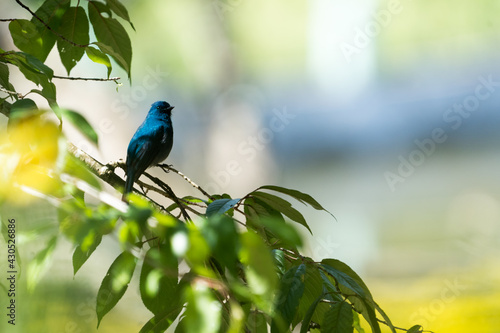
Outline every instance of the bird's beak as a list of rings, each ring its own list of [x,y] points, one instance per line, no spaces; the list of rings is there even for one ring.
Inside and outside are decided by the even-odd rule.
[[[171,106],[168,108],[168,111],[172,111],[174,108],[175,107]]]

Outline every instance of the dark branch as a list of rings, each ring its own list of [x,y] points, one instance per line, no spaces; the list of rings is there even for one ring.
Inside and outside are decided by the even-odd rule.
[[[78,77],[74,77],[62,76],[54,75],[53,78],[60,79],[73,80],[92,81],[113,81],[118,84],[118,80],[122,79],[120,77],[102,78],[94,78]]]
[[[167,164],[161,164],[157,165],[165,172],[167,172],[171,171],[176,173],[179,175],[190,184],[211,200],[214,200],[212,196],[205,191],[205,190],[195,183],[189,178],[179,171]]]

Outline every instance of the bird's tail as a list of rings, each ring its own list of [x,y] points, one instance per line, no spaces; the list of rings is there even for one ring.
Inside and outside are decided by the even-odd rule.
[[[133,172],[130,167],[129,170],[128,169],[125,185],[125,189],[123,193],[122,200],[122,201],[127,202],[126,198],[127,194],[131,192],[133,187],[134,181],[134,172]]]

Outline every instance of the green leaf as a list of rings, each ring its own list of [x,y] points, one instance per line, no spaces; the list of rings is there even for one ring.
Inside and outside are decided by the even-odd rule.
[[[106,0],[106,2],[109,8],[117,15],[121,18],[127,21],[131,26],[135,32],[135,28],[131,21],[127,10],[125,6],[118,0]]]
[[[365,331],[361,326],[360,320],[359,316],[357,312],[353,310],[352,312],[353,314],[353,324],[354,330],[355,328],[358,333],[365,333]]]
[[[66,11],[61,20],[62,20],[61,24],[58,30],[60,34],[69,40],[77,44],[86,45],[89,43],[89,25],[85,10],[81,7],[69,7]],[[81,47],[75,46],[59,37],[57,44],[58,49],[61,60],[69,75],[71,70],[82,57],[85,52],[85,48]]]
[[[239,254],[240,260],[244,265],[244,269],[248,285],[254,297],[255,304],[258,308],[266,313],[271,313],[273,309],[273,296],[277,286],[278,281],[274,262],[268,247],[264,244],[259,236],[251,231],[241,234],[242,247]]]
[[[285,255],[283,251],[278,249],[273,249],[272,251],[274,262],[276,266],[279,279],[283,278],[282,277],[286,272],[286,264],[287,264]]]
[[[306,221],[301,213],[292,207],[292,205],[287,201],[281,198],[271,194],[263,192],[256,191],[251,193],[252,197],[256,197],[265,202],[275,209],[291,219],[292,220],[302,225],[312,234],[312,232]]]
[[[136,264],[136,258],[129,252],[125,251],[117,257],[110,267],[102,282],[97,295],[96,310],[98,321],[97,328],[99,326],[102,319],[117,303],[122,297],[127,289],[132,277]]]
[[[304,291],[304,282],[306,270],[306,264],[301,264],[298,266],[294,266],[289,269],[282,278],[276,302],[277,313],[279,317],[277,320],[273,320],[272,327],[272,332],[281,332],[289,327],[298,309],[299,303]],[[278,320],[282,319],[282,321]]]
[[[241,305],[236,301],[230,299],[229,303],[230,307],[230,311],[229,315],[230,321],[227,333],[239,333],[244,331],[244,326],[246,318],[243,310]]]
[[[116,19],[104,17],[96,4],[96,1],[89,1],[89,17],[93,27],[97,39],[99,43],[96,43],[102,51],[112,56],[115,61],[128,73],[129,79],[131,75],[131,68],[132,50],[130,38],[124,28]]]
[[[307,333],[309,330],[309,326],[313,315],[315,311],[317,306],[322,299],[324,295],[322,293],[310,306],[304,316],[302,321],[300,333]]]
[[[231,273],[236,276],[237,274],[237,257],[240,247],[240,243],[234,220],[226,216],[214,216],[202,222],[201,229],[202,234],[209,246],[214,257],[222,264],[229,269]]]
[[[89,247],[85,249],[82,249],[82,245],[78,245],[75,249],[72,259],[74,271],[74,276],[82,266],[96,249],[101,242],[102,238],[102,236],[96,236],[93,241]]]
[[[206,215],[208,216],[217,215],[221,215],[225,213],[235,206],[240,200],[240,199],[236,198],[238,199],[220,199],[216,200],[209,204],[206,210]]]
[[[0,86],[1,86],[10,91],[15,92],[15,88],[14,87],[11,83],[9,79],[9,70],[7,65],[2,63],[0,63]],[[17,95],[10,95],[13,96],[16,100],[18,99]]]
[[[304,286],[304,292],[299,304],[299,307],[296,315],[292,323],[292,327],[295,327],[303,318],[317,298],[325,292],[323,285],[324,283],[317,266],[312,264],[307,264]],[[317,306],[316,311],[312,315],[312,320],[317,323],[321,323],[324,317],[324,313],[328,310],[327,304],[322,303]],[[328,295],[323,298],[328,299],[332,295]],[[342,299],[333,293],[338,300]]]
[[[302,246],[303,244],[302,240],[300,235],[294,227],[288,224],[281,220],[272,219],[266,218],[262,218],[258,223],[266,228],[270,231],[284,244],[293,247],[293,248]]]
[[[407,332],[408,333],[418,333],[423,331],[422,326],[420,325],[414,325],[416,326],[412,326]]]
[[[323,264],[319,265],[338,283],[338,287],[342,293],[347,294],[355,293],[359,296],[347,296],[348,300],[354,305],[357,311],[361,313],[367,322],[369,323],[373,333],[379,333],[381,332],[379,324],[376,317],[374,303],[370,294],[363,289],[354,278],[344,272],[350,270],[346,264],[332,259],[326,259],[322,262],[326,262],[332,265],[339,267],[344,271],[338,270],[327,265]],[[329,286],[331,283],[328,277],[320,269],[320,273],[325,282],[325,286]],[[330,288],[333,292],[337,292],[337,287],[333,286]],[[364,288],[366,288],[363,283]]]
[[[166,331],[177,317],[181,311],[182,307],[177,308],[173,309],[169,312],[163,313],[161,315],[157,315],[150,319],[141,329],[138,333],[162,333]]]
[[[44,64],[35,57],[29,54],[21,52],[15,52],[15,53],[4,56],[5,61],[18,67],[25,77],[36,84],[42,86],[42,91],[36,90],[31,91],[38,93],[48,100],[48,104],[52,107],[56,106],[56,90],[55,86],[51,81],[53,74],[53,70]]]
[[[268,333],[266,318],[264,314],[255,310],[254,311],[250,311],[250,312],[247,319],[246,326],[247,330],[251,333]]]
[[[42,57],[38,59],[44,62],[56,42],[56,36],[53,31],[49,31],[45,23],[56,32],[61,22],[61,19],[67,9],[70,5],[70,0],[46,0],[36,11],[35,13],[45,24],[39,21],[37,18],[33,17],[31,21],[36,27],[40,36],[42,41],[42,45],[40,50]]]
[[[288,195],[305,204],[308,204],[317,210],[322,210],[327,212],[331,215],[334,216],[330,212],[321,206],[314,198],[309,195],[296,190],[284,188],[282,187],[271,185],[265,185],[257,189],[257,190],[262,189],[266,189],[276,191]]]
[[[71,123],[78,129],[90,140],[94,143],[98,145],[98,138],[97,134],[93,128],[87,120],[79,113],[71,110],[60,108],[59,110],[63,118],[67,120]]]
[[[4,116],[10,117],[11,107],[13,105],[3,99],[0,99],[0,113],[6,115]]]
[[[326,332],[337,333],[353,333],[353,320],[352,309],[350,305],[346,302],[340,302],[333,305],[330,309],[325,315],[322,326],[322,331]]]
[[[177,293],[178,285],[178,261],[172,252],[169,244],[163,244],[158,247],[151,248],[146,253],[142,267],[140,278],[140,290],[141,298],[144,304],[155,316],[166,312],[170,312],[178,308],[183,306],[176,301],[179,298]]]
[[[89,184],[96,189],[101,190],[102,188],[101,184],[97,177],[90,170],[89,172],[88,166],[72,154],[66,154],[64,158],[64,163],[62,168],[62,172],[66,173],[82,180]]]
[[[36,25],[28,20],[23,20],[19,19],[10,22],[9,27],[10,32],[14,43],[20,50],[32,55],[39,59],[44,60],[44,54],[42,44],[42,39],[37,29]]]
[[[30,54],[26,53],[22,53],[20,52],[17,54],[21,54],[25,59],[27,64],[36,72],[42,74],[46,76],[48,80],[52,80],[54,74],[52,69],[36,58]]]
[[[360,303],[357,299],[353,299],[353,303],[358,306],[361,305],[368,308],[377,310],[383,317],[387,325],[391,330],[391,332],[396,333],[396,329],[387,315],[378,304],[374,301],[372,296],[368,288],[359,275],[354,272],[348,265],[338,260],[334,259],[323,259],[322,264],[328,265],[336,270],[341,272],[349,277],[353,281],[345,281],[345,283],[341,282],[342,278],[336,280],[343,285],[349,287],[352,291],[352,286],[357,285],[362,289],[363,293],[359,293],[359,290],[353,290],[358,292],[359,295],[364,297],[365,301],[364,304],[360,304]],[[350,283],[351,287],[347,285],[345,285]]]
[[[212,292],[205,283],[196,283],[187,289],[186,287],[186,295],[187,305],[185,315],[186,320],[183,321],[186,331],[190,333],[218,333],[221,323],[221,305],[215,298]]]
[[[18,118],[22,118],[36,114],[40,112],[35,102],[32,100],[28,98],[18,100],[11,105],[11,117],[9,118],[9,122],[13,121]]]
[[[366,285],[365,288],[361,287],[358,282],[345,272],[337,268],[332,267],[332,265],[337,265],[338,268],[342,264],[348,267],[348,266],[335,259],[326,259],[322,261],[321,267],[330,275],[334,278],[337,283],[347,288],[363,298],[367,298],[371,299],[371,295],[365,291]]]
[[[95,48],[89,46],[85,48],[86,53],[90,60],[91,60],[96,63],[105,65],[107,68],[107,78],[109,78],[112,70],[112,66],[109,58],[106,54],[99,50]]]
[[[30,261],[28,268],[27,279],[27,286],[29,291],[33,291],[36,285],[41,278],[47,271],[49,267],[52,258],[52,254],[56,246],[57,242],[57,236],[53,236],[50,240],[44,250],[43,250],[36,255],[34,259]]]

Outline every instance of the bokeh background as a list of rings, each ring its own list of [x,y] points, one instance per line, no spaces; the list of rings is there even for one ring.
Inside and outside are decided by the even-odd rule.
[[[116,66],[112,76],[122,76],[121,87],[111,82],[56,81],[59,105],[82,112],[99,133],[100,146],[94,146],[68,125],[65,132],[73,143],[104,163],[125,157],[128,142],[154,100],[166,100],[174,106],[175,143],[168,162],[210,191],[240,197],[262,184],[275,184],[308,192],[336,216],[337,222],[327,214],[303,208],[314,235],[303,233],[307,241],[305,252],[316,259],[331,257],[341,259],[354,268],[365,280],[375,298],[397,326],[406,328],[418,323],[435,332],[500,332],[500,47],[500,1],[390,0],[251,0],[124,1],[137,31],[128,28],[133,47],[132,82]],[[18,317],[20,332],[95,332],[95,294],[107,268],[120,251],[118,243],[108,240],[73,279],[69,244],[58,243],[53,261],[47,264],[48,272],[34,292],[17,297],[24,305]],[[104,319],[98,332],[136,332],[151,316],[141,307],[136,280],[116,308]],[[33,231],[54,223],[55,213],[45,203],[33,204],[29,211],[6,207],[23,226],[19,236],[24,245],[23,260],[29,260],[44,244]],[[84,58],[72,71],[71,76],[105,77],[106,69]],[[12,1],[0,3],[1,18],[28,18],[29,14]],[[160,174],[174,189],[177,195],[189,195],[193,190],[177,176]],[[6,23],[0,23],[0,43],[4,49],[13,48]],[[59,76],[66,74],[54,49],[47,62]],[[19,91],[32,89],[20,75],[14,84]],[[42,1],[25,1],[32,8],[37,8]]]

